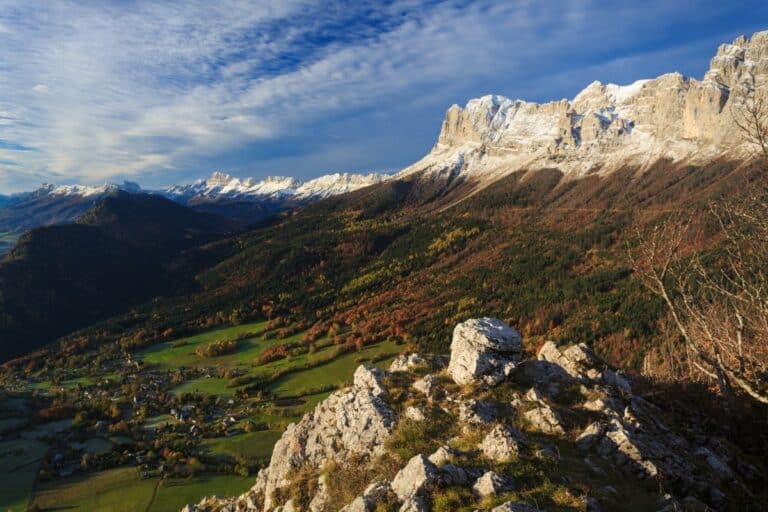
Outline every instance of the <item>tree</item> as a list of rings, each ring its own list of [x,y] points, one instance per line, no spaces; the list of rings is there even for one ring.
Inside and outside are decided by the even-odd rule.
[[[768,162],[768,98],[759,92],[753,78],[733,87],[733,99],[731,103],[731,116],[745,142],[757,147],[759,154],[765,162]]]
[[[641,236],[637,248],[629,253],[636,274],[647,288],[662,298],[668,309],[674,325],[680,336],[689,366],[704,375],[717,380],[721,392],[729,394],[736,389],[762,403],[768,404],[768,205],[768,194],[764,193],[738,203],[713,204],[708,213],[714,221],[722,244],[717,249],[685,258],[679,254],[685,242],[696,236],[692,231],[690,219],[669,220],[654,227],[647,236]]]

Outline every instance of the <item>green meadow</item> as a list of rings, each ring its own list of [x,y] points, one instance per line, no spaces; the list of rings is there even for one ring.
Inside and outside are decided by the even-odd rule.
[[[232,380],[221,376],[217,369],[235,369],[266,384],[272,398],[268,400],[248,399],[249,413],[237,423],[240,428],[249,420],[266,429],[203,440],[199,447],[199,454],[231,462],[243,458],[254,461],[267,461],[276,442],[287,424],[298,419],[336,389],[350,383],[356,366],[365,362],[385,366],[401,349],[393,342],[385,342],[346,352],[326,338],[315,340],[312,351],[301,351],[275,361],[259,364],[259,357],[268,349],[282,345],[296,346],[303,343],[304,331],[282,339],[273,331],[266,331],[267,322],[255,322],[215,330],[154,345],[135,354],[151,370],[171,370],[182,368],[211,369],[210,374],[186,380],[172,389],[173,394],[196,392],[224,397],[232,397],[237,388],[231,386]],[[66,427],[71,419],[40,426],[24,435],[33,448],[2,461],[3,484],[0,488],[0,510],[25,510],[34,488],[33,502],[43,509],[90,510],[117,512],[179,510],[187,503],[197,502],[205,495],[237,495],[252,487],[253,478],[230,474],[204,473],[188,478],[142,478],[136,468],[118,468],[35,484],[39,463],[47,447],[40,441]],[[197,347],[219,341],[239,339],[236,350],[214,357],[203,357],[194,352]],[[142,425],[145,430],[177,421],[165,413],[147,419]],[[88,376],[65,380],[58,386],[67,389],[94,383]],[[34,385],[37,390],[56,390],[49,381]],[[104,450],[103,446],[92,443],[85,448],[95,453]]]

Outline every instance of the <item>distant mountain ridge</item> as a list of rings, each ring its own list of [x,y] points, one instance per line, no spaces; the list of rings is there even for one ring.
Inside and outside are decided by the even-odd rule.
[[[259,198],[309,200],[328,197],[382,182],[389,179],[388,175],[377,173],[362,174],[340,173],[329,174],[304,182],[292,177],[272,176],[258,181],[252,178],[240,179],[221,172],[214,172],[208,179],[200,180],[188,185],[174,185],[157,192],[178,200],[189,200],[195,197],[213,199],[249,199]]]
[[[72,223],[35,228],[22,235],[4,260],[0,260],[0,309],[5,313],[0,322],[0,360],[29,351],[60,335],[159,295],[172,294],[181,289],[194,289],[197,285],[192,277],[197,265],[207,266],[209,258],[216,258],[216,249],[193,251],[230,234],[238,227],[232,221],[206,212],[199,212],[158,195],[132,193],[118,190],[102,199]]]
[[[136,183],[126,182],[119,184],[109,183],[102,185],[60,185],[44,184],[35,191],[0,197],[0,233],[20,234],[35,227],[74,222],[79,217],[103,199],[120,192],[163,196],[175,202],[199,210],[228,217],[244,225],[253,223],[280,212],[313,201],[352,191],[387,180],[389,175],[376,173],[362,174],[334,173],[304,182],[292,177],[268,177],[262,180],[251,178],[237,178],[221,172],[214,172],[210,177],[184,185],[174,185],[158,190],[144,189]]]

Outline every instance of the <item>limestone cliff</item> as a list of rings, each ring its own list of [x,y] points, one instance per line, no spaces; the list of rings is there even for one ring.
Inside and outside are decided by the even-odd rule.
[[[626,86],[593,82],[572,99],[540,104],[493,95],[470,100],[464,108],[454,105],[448,110],[436,145],[426,157],[400,173],[400,177],[424,173],[431,176],[466,175],[481,180],[522,169],[556,167],[576,175],[601,169],[604,173],[627,163],[643,163],[658,158],[689,159],[710,159],[728,152],[740,152],[743,138],[733,122],[733,114],[750,90],[762,97],[768,95],[768,31],[755,33],[751,38],[739,37],[731,44],[721,45],[702,80],[685,77],[678,73],[666,74],[651,80],[641,80]]]

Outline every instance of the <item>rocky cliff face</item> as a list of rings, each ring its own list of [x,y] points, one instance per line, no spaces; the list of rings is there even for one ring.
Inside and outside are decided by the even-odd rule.
[[[664,157],[679,159],[710,159],[729,151],[738,151],[742,138],[733,121],[733,114],[748,91],[755,91],[758,96],[768,96],[768,30],[720,46],[702,81],[673,73],[623,86],[593,82],[573,99],[539,104],[492,95],[470,100],[463,109],[456,104],[448,110],[436,145],[427,157],[401,172],[400,177],[423,173],[433,176],[451,176],[459,174],[481,180],[522,169],[557,167],[576,175],[600,169],[607,171],[627,163],[641,163]]]
[[[396,358],[387,371],[363,365],[355,373],[353,387],[336,392],[296,424],[289,426],[276,446],[269,466],[260,472],[252,489],[238,498],[207,498],[184,511],[268,511],[357,512],[385,510],[413,511],[481,509],[496,512],[528,512],[553,508],[560,510],[672,511],[677,510],[760,510],[761,504],[753,492],[764,484],[761,471],[724,439],[706,435],[694,421],[680,418],[636,394],[627,378],[603,364],[584,344],[563,348],[547,341],[533,357],[521,358],[520,336],[498,319],[471,319],[455,328],[450,363],[439,357],[413,355]]]

